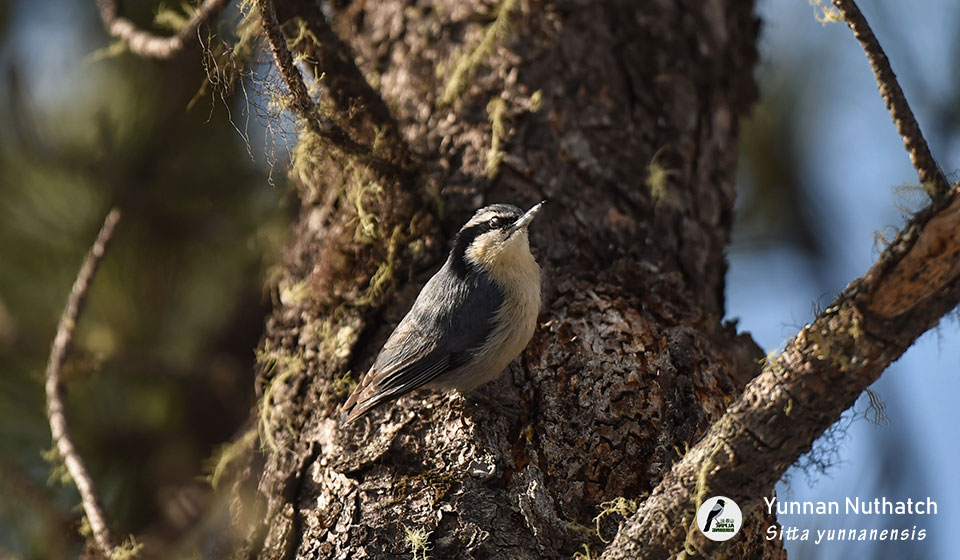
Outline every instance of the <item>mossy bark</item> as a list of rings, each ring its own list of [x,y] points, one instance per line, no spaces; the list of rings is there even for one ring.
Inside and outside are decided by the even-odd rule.
[[[570,558],[587,545],[595,552],[604,546],[593,523],[601,503],[622,497],[641,501],[759,369],[761,354],[753,342],[722,322],[726,246],[730,238],[739,121],[755,99],[756,21],[751,2],[717,1],[463,3],[453,0],[334,3],[326,15],[306,0],[278,1],[277,14],[289,36],[306,25],[299,47],[325,76],[320,81],[324,110],[398,172],[375,168],[304,130],[293,169],[302,202],[261,349],[261,456],[236,478],[235,489],[250,488],[241,530],[243,558],[411,558],[417,530],[434,558]],[[418,391],[342,431],[335,413],[353,380],[362,374],[423,283],[438,266],[452,235],[478,205],[500,201],[525,206],[548,200],[531,230],[531,244],[545,274],[539,326],[527,350],[485,391],[516,414],[462,401],[459,396]],[[784,551],[759,536],[774,520],[752,516],[741,539],[723,549],[732,558],[780,558]],[[604,540],[614,536],[620,516],[607,514],[598,525]],[[696,504],[692,504],[676,525],[689,526]]]

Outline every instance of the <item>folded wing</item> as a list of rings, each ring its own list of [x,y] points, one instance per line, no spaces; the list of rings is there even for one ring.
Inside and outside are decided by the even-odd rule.
[[[473,350],[481,346],[493,330],[496,314],[503,302],[503,296],[499,288],[483,276],[468,272],[458,274],[441,270],[424,287],[413,306],[384,345],[374,364],[342,408],[342,422],[350,423],[381,403],[395,399],[436,379],[468,362]],[[449,260],[443,267],[451,267]]]

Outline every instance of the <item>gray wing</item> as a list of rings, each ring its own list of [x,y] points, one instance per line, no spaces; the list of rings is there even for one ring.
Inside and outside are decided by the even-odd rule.
[[[438,273],[426,284],[411,309],[388,339],[372,367],[344,405],[342,418],[344,423],[351,422],[379,404],[399,397],[426,384],[469,361],[472,352],[483,344],[493,329],[495,316],[504,299],[501,290],[488,278],[472,272],[455,271],[449,259]]]

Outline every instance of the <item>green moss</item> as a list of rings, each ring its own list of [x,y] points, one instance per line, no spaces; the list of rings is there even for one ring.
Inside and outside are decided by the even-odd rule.
[[[298,16],[293,19],[293,24],[296,28],[295,33],[287,37],[287,45],[289,50],[294,51],[305,41],[309,39],[314,45],[321,45],[320,41],[310,28],[308,22],[303,18]]]
[[[139,558],[144,545],[140,543],[131,535],[124,541],[112,549],[110,556],[110,560],[134,560]],[[83,516],[80,521],[78,532],[81,537],[85,540],[89,540],[93,538],[93,530],[87,517]],[[102,556],[97,555],[98,559]]]
[[[710,488],[708,484],[708,475],[715,464],[714,457],[723,448],[731,459],[734,457],[734,450],[723,441],[720,445],[709,450],[702,461],[697,478],[695,491],[692,498],[691,506],[685,510],[682,524],[687,526],[687,532],[681,553],[678,555],[678,559],[690,556],[700,557],[704,555],[696,548],[695,534],[699,531],[697,524],[697,512],[710,492]]]
[[[692,509],[688,508],[684,512],[682,525],[687,525],[687,531],[683,545],[683,549],[677,559],[685,559],[688,555],[695,556],[698,552],[696,546],[695,535],[698,530],[696,519],[698,510],[707,496],[709,489],[707,482],[707,477],[713,464],[713,455],[709,454],[702,462],[697,476],[696,487],[692,501]]]
[[[437,217],[442,219],[444,216],[446,207],[442,192],[442,184],[438,182],[432,181],[426,184],[424,189],[426,192],[434,208],[435,208]]]
[[[578,540],[584,540],[595,541],[598,536],[596,530],[577,521],[568,521],[564,522],[564,528],[567,532],[572,534],[571,538]],[[592,558],[590,548],[588,543],[583,544],[584,551],[575,553],[572,559],[587,559]]]
[[[856,308],[848,307],[845,312],[846,317],[849,325],[846,330],[846,333],[852,338],[854,342],[858,342],[864,337],[864,332],[860,320],[860,316]]]
[[[169,6],[165,3],[161,3],[158,8],[154,16],[154,24],[159,27],[171,32],[176,33],[185,28],[193,14],[189,12],[195,12],[195,8],[185,3],[180,5],[180,11]]]
[[[274,413],[273,409],[274,405],[273,401],[277,388],[291,379],[297,372],[293,370],[286,370],[271,380],[271,382],[260,403],[259,414],[259,424],[258,429],[261,436],[261,441],[265,447],[274,452],[280,451],[280,448],[276,441],[274,434],[279,428],[274,425],[273,418]]]
[[[88,540],[93,537],[93,530],[88,518],[85,514],[81,519],[79,525],[78,529],[78,533],[84,540]]]
[[[418,237],[413,240],[407,245],[407,249],[410,255],[414,259],[419,259],[425,254],[426,250],[426,244],[423,238]]]
[[[265,377],[272,377],[259,403],[259,418],[258,429],[261,441],[264,446],[276,452],[279,450],[274,433],[281,428],[275,425],[273,417],[274,411],[274,399],[280,387],[291,379],[305,368],[305,363],[302,352],[293,354],[280,350],[272,350],[267,342],[262,349],[257,351],[256,356],[258,364],[263,368]]]
[[[84,64],[92,64],[117,57],[129,51],[127,43],[122,40],[118,40],[111,43],[106,47],[93,51],[84,58]]]
[[[41,456],[50,466],[50,472],[47,483],[50,486],[58,485],[68,486],[73,485],[73,480],[55,443],[50,448],[41,452]]]
[[[324,141],[322,137],[310,127],[301,127],[297,143],[291,155],[290,170],[290,175],[306,186],[314,183],[313,179],[322,167],[323,162],[319,155],[323,149]]]
[[[346,325],[338,329],[336,337],[333,340],[333,344],[332,353],[334,357],[343,359],[351,355],[353,346],[357,338],[357,331],[352,325]]]
[[[582,544],[584,552],[576,552],[573,557],[573,560],[593,560],[593,557],[590,548],[588,544]]]
[[[486,162],[486,173],[488,178],[493,179],[498,174],[500,164],[503,158],[503,154],[501,148],[502,141],[505,135],[506,103],[502,98],[497,97],[488,102],[487,111],[491,127],[491,146],[487,153]]]
[[[394,228],[389,241],[386,259],[378,264],[376,270],[370,280],[366,292],[351,304],[357,307],[361,307],[377,304],[393,283],[398,250],[403,237],[403,229],[399,225]]]
[[[258,441],[258,429],[250,429],[235,441],[226,444],[220,447],[209,461],[206,469],[209,473],[206,478],[214,489],[218,489],[225,473],[230,466],[249,452]]]
[[[358,384],[357,380],[353,378],[351,370],[344,373],[335,373],[331,381],[330,388],[330,393],[332,397],[337,398],[343,397],[349,394],[355,389]]]
[[[310,293],[309,283],[305,279],[291,284],[281,281],[278,287],[280,300],[284,305],[293,306],[298,306],[306,300]]]
[[[921,186],[923,190],[931,200],[935,200],[939,197],[939,193],[938,188],[936,183],[931,181],[926,181],[928,182],[923,182]]]
[[[292,97],[278,90],[270,89],[267,93],[267,109],[272,113],[279,114],[290,108],[293,102]]]
[[[529,100],[529,110],[532,112],[538,112],[542,107],[542,103],[543,93],[542,89],[537,89],[531,96]]]
[[[428,560],[427,553],[430,549],[429,539],[433,532],[422,528],[409,528],[403,524],[405,535],[405,542],[412,552],[413,560]]]
[[[676,174],[676,171],[666,168],[660,160],[662,149],[654,153],[647,167],[647,176],[645,180],[645,184],[649,190],[652,198],[656,206],[660,204],[667,191],[668,182],[669,178]]]
[[[350,324],[341,326],[334,331],[334,325],[343,314],[343,306],[336,308],[329,316],[315,321],[308,327],[314,336],[320,343],[320,347],[326,355],[337,358],[345,358],[349,356],[357,337],[356,327]]]
[[[466,89],[476,70],[485,60],[499,40],[508,34],[510,27],[510,14],[515,4],[515,0],[503,0],[497,11],[496,19],[487,28],[480,42],[470,53],[460,56],[454,65],[453,71],[447,82],[440,100],[440,105],[449,105],[458,99]]]
[[[766,367],[775,363],[780,355],[779,351],[776,349],[771,349],[766,355],[756,361],[762,367]]]
[[[596,533],[594,529],[583,524],[577,521],[566,521],[564,526],[567,531],[591,537],[595,537]]]
[[[603,538],[600,526],[601,520],[605,517],[611,515],[618,515],[624,518],[628,517],[637,511],[638,507],[637,503],[633,500],[628,499],[624,497],[618,497],[613,500],[600,503],[600,512],[594,519],[596,526],[596,532],[599,538],[605,543],[610,542]]]
[[[809,0],[810,4],[813,8],[815,19],[823,25],[830,23],[843,22],[843,17],[839,10],[835,7],[823,4],[823,0]]]
[[[366,205],[368,201],[376,204],[382,197],[385,191],[379,183],[369,180],[364,180],[358,177],[354,186],[346,193],[356,212],[356,226],[354,234],[354,240],[361,243],[368,244],[374,243],[379,240],[379,231],[380,217],[374,213],[367,210]]]
[[[375,125],[374,128],[374,136],[370,153],[375,155],[381,153],[382,150],[388,137],[388,133],[386,127]]]
[[[132,560],[139,558],[141,550],[143,549],[143,544],[136,541],[135,537],[131,536],[118,546],[113,549],[111,556],[111,560]]]

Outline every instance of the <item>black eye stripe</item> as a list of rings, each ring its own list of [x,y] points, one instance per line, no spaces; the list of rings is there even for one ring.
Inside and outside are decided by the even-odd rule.
[[[517,208],[507,205],[493,205],[497,207],[486,213],[479,223],[463,227],[455,237],[453,247],[450,254],[452,269],[455,274],[464,275],[471,273],[465,257],[466,249],[480,236],[491,231],[511,226],[523,213]]]
[[[514,221],[511,217],[493,216],[483,221],[463,229],[460,233],[465,236],[469,233],[472,239],[482,234],[493,230],[502,228],[512,223]]]
[[[477,225],[484,225],[487,227],[487,231],[494,229],[502,228],[511,224],[516,220],[516,217],[511,216],[507,216],[497,215],[499,216],[494,216],[487,220],[483,223]]]
[[[458,244],[463,244],[464,248],[474,241],[478,237],[483,234],[498,228],[499,226],[492,224],[490,220],[465,228],[458,233],[457,238]]]
[[[513,223],[514,219],[510,217],[494,216],[488,219],[474,225],[463,228],[456,236],[453,250],[453,254],[457,268],[461,268],[462,260],[467,249],[474,240],[485,233],[498,229]]]

